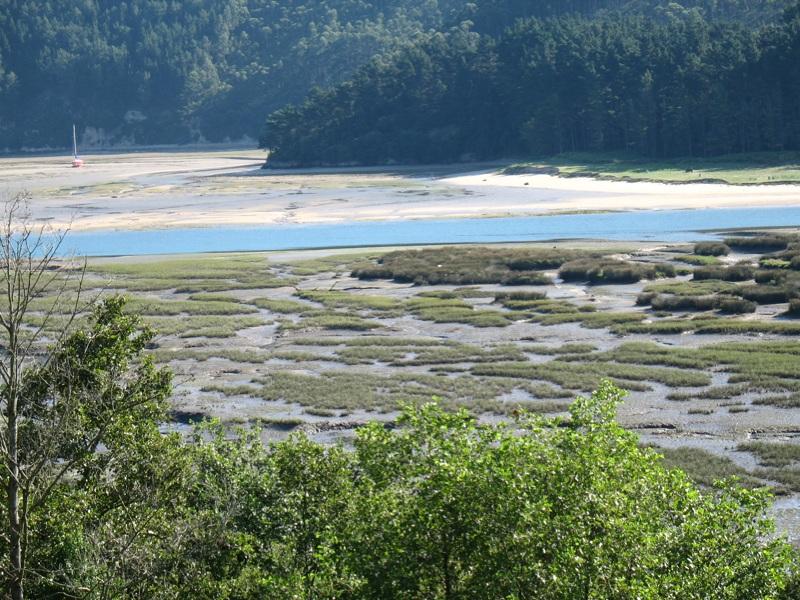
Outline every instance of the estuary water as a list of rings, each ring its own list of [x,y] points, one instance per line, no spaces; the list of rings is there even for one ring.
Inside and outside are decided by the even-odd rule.
[[[681,242],[715,238],[714,233],[724,229],[800,226],[800,206],[766,208],[642,211],[501,218],[475,218],[440,220],[374,221],[317,225],[279,225],[240,227],[218,227],[96,231],[71,233],[62,246],[63,252],[89,256],[105,256],[277,250],[434,244],[519,242],[574,239],[636,240],[648,241]]]

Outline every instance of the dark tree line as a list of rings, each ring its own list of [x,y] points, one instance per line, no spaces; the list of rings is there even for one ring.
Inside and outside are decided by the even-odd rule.
[[[614,14],[595,18],[572,16],[520,21],[496,38],[461,29],[433,35],[363,68],[349,81],[330,90],[311,95],[303,104],[282,109],[270,115],[261,143],[274,150],[274,162],[303,164],[417,162],[444,161],[581,151],[623,151],[649,156],[704,156],[738,152],[800,150],[800,8],[792,8],[778,22],[753,29],[734,22],[716,22],[702,18],[697,11],[685,11],[664,19]]]
[[[391,53],[406,44],[464,24],[479,33],[495,36],[523,17],[547,17],[570,13],[593,15],[614,11],[657,18],[662,21],[684,13],[705,15],[712,19],[756,23],[773,20],[787,0],[686,0],[680,5],[663,0],[493,0],[475,3],[464,0],[433,0],[423,3],[411,0],[194,0],[181,2],[160,0],[10,0],[0,3],[0,150],[69,145],[71,122],[77,123],[85,142],[144,144],[234,139],[257,136],[265,116],[289,103],[301,102],[313,87],[329,87],[343,81],[379,54]]]

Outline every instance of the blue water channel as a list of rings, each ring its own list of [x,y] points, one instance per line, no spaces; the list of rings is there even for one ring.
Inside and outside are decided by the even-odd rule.
[[[168,254],[207,252],[251,251],[428,244],[516,242],[573,239],[644,240],[671,242],[691,241],[712,238],[711,232],[724,229],[793,226],[800,226],[800,206],[763,208],[656,211],[644,211],[503,218],[363,222],[317,225],[283,225],[170,229],[133,231],[123,230],[71,233],[62,246],[62,251],[89,256]]]

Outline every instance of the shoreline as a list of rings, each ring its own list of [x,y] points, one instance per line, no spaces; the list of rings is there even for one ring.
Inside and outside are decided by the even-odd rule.
[[[360,223],[557,216],[619,212],[800,206],[800,185],[782,184],[735,185],[714,183],[672,183],[612,180],[547,174],[503,174],[501,164],[437,165],[416,167],[263,171],[255,165],[264,158],[262,151],[255,150],[199,151],[86,155],[87,166],[71,170],[62,156],[41,156],[29,159],[0,157],[0,193],[30,190],[32,219],[48,223],[49,227],[77,232],[134,231],[220,227],[279,227],[285,225],[340,225]]]

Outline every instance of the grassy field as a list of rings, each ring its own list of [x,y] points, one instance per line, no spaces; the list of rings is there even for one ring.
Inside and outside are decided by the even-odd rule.
[[[508,174],[531,172],[537,170],[568,177],[581,176],[627,181],[652,181],[672,183],[718,182],[739,185],[793,183],[800,183],[800,154],[776,152],[733,155],[710,158],[680,158],[655,161],[632,157],[597,154],[564,154],[552,158],[517,164],[505,169]]]

